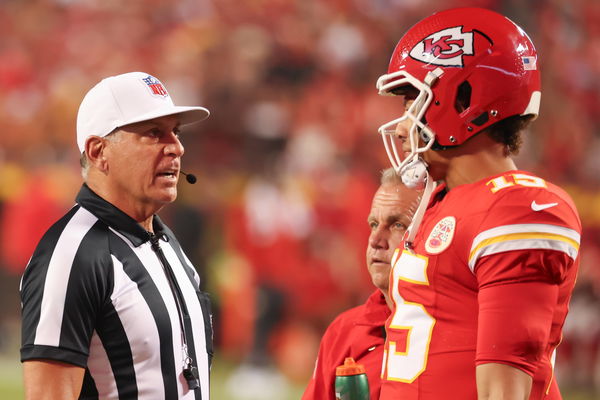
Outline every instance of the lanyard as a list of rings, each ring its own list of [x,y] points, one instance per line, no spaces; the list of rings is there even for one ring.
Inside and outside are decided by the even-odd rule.
[[[150,237],[151,247],[157,256],[162,266],[170,288],[175,301],[179,321],[181,330],[182,342],[183,366],[184,364],[183,374],[188,384],[190,390],[194,390],[199,387],[199,376],[197,368],[193,365],[194,361],[188,354],[187,337],[185,327],[185,321],[190,319],[188,311],[180,288],[178,284],[173,271],[160,246],[159,237],[154,234],[150,233]]]

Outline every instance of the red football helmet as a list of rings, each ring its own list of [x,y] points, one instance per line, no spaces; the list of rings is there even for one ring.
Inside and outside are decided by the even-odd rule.
[[[418,154],[428,150],[459,145],[488,126],[508,117],[518,115],[530,115],[537,116],[540,102],[540,76],[537,64],[537,54],[533,44],[525,32],[508,18],[489,10],[477,8],[456,8],[436,13],[419,22],[404,35],[394,50],[387,73],[378,79],[377,88],[382,95],[396,94],[399,89],[410,89],[416,96],[415,101],[402,116],[381,126],[378,131],[382,134],[388,157],[399,174],[407,163],[417,160]],[[400,158],[393,139],[397,124],[407,119],[412,122],[409,134],[411,145],[411,155]],[[423,141],[419,145],[418,134]],[[459,92],[462,97],[457,103]]]

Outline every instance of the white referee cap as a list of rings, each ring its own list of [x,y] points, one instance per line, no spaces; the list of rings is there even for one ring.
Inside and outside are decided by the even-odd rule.
[[[175,106],[164,85],[156,78],[146,73],[140,72],[131,72],[105,78],[93,87],[85,96],[80,105],[77,117],[77,143],[80,153],[84,151],[87,138],[93,135],[103,137],[107,135],[117,128],[130,124],[169,115],[179,114],[182,125],[198,122],[208,117],[210,113],[206,108],[197,106]]]

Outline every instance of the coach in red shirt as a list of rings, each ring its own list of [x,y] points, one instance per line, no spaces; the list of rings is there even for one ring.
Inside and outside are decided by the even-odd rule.
[[[345,357],[353,357],[355,361],[365,367],[369,382],[371,399],[379,399],[381,369],[385,336],[385,321],[390,314],[388,290],[390,263],[396,249],[400,243],[418,205],[419,193],[405,187],[396,173],[390,168],[382,173],[380,186],[374,196],[368,220],[368,224],[371,231],[366,252],[367,266],[376,289],[364,304],[341,313],[328,327],[321,341],[314,373],[301,400],[335,400],[334,384],[336,367],[343,364]]]

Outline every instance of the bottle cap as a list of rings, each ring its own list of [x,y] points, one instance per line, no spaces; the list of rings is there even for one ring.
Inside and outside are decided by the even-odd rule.
[[[343,365],[336,367],[336,376],[345,376],[356,375],[365,373],[365,367],[361,364],[357,364],[352,357],[346,357]]]

